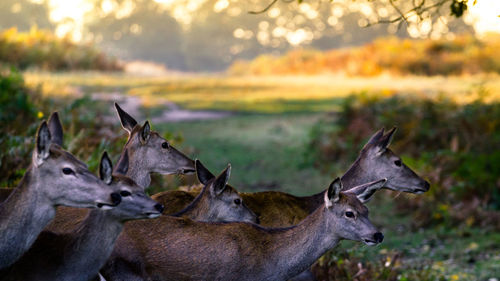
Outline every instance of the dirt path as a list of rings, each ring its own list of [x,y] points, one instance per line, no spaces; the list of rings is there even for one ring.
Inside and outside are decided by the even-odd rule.
[[[177,105],[165,99],[161,99],[157,105],[163,105],[167,108],[161,115],[150,118],[153,123],[190,121],[199,120],[219,119],[228,117],[234,114],[229,112],[213,111],[199,111],[182,109]],[[145,117],[140,109],[143,105],[140,97],[126,95],[119,92],[97,92],[90,95],[93,100],[113,102],[117,102],[128,113],[135,118],[140,120],[145,118]],[[117,117],[113,116],[107,118],[115,118]]]

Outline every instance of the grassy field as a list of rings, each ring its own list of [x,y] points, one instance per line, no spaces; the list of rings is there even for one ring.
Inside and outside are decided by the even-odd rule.
[[[339,110],[339,105],[345,97],[353,93],[361,97],[374,93],[382,98],[398,94],[430,97],[434,99],[449,98],[464,104],[480,97],[483,102],[499,101],[500,97],[500,79],[496,76],[458,77],[403,77],[353,78],[333,76],[309,77],[238,77],[206,76],[134,77],[112,74],[87,73],[75,74],[26,73],[25,78],[28,85],[39,87],[45,95],[55,98],[96,93],[115,93],[140,97],[139,112],[143,115],[139,119],[157,117],[169,107],[163,103],[168,100],[188,109],[221,110],[230,111],[234,114],[224,119],[177,122],[153,122],[153,129],[162,132],[170,132],[181,137],[180,148],[194,158],[200,159],[214,172],[219,172],[230,162],[233,167],[230,182],[241,191],[280,190],[299,195],[312,194],[326,188],[331,180],[347,169],[349,165],[332,163],[333,168],[326,172],[311,163],[307,147],[312,126],[327,112]],[[491,230],[470,227],[448,229],[442,226],[414,229],[411,216],[397,214],[394,201],[409,195],[382,192],[369,204],[372,220],[383,228],[386,238],[380,246],[368,247],[357,243],[345,242],[336,250],[328,254],[330,259],[321,259],[337,262],[330,266],[342,267],[347,273],[337,278],[348,281],[359,270],[358,261],[365,268],[369,268],[377,280],[386,280],[390,274],[396,276],[394,280],[494,280],[500,277],[500,234]],[[114,116],[114,109],[109,101],[109,114]]]
[[[354,93],[378,93],[383,97],[399,94],[412,95],[438,99],[444,97],[463,103],[471,102],[487,91],[488,95],[483,98],[485,102],[500,100],[500,77],[496,75],[483,75],[464,77],[400,77],[382,76],[371,78],[335,76],[248,77],[229,77],[217,75],[175,75],[164,77],[143,77],[118,74],[89,73],[25,73],[25,78],[28,85],[41,87],[43,92],[50,96],[61,96],[97,92],[117,92],[141,97],[144,106],[154,106],[165,99],[189,109],[208,109],[244,112],[277,113],[288,112],[313,112],[330,111],[335,108],[336,100]]]

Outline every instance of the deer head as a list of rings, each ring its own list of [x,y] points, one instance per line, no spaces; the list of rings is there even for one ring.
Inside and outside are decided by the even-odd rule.
[[[124,148],[124,152],[117,166],[121,167],[118,173],[126,170],[128,175],[136,181],[140,186],[147,187],[150,182],[149,173],[172,174],[185,174],[194,172],[194,161],[189,158],[172,146],[156,132],[152,131],[148,120],[141,126],[115,102],[115,107],[118,113],[122,126],[129,134],[128,140]],[[128,157],[129,165],[124,169],[121,162],[124,157]]]
[[[375,179],[387,179],[384,187],[392,190],[413,193],[423,193],[430,189],[430,184],[419,176],[407,166],[403,162],[400,157],[391,151],[388,147],[396,130],[395,127],[385,134],[383,128],[373,135],[362,150],[355,164],[360,166],[362,171],[367,171],[365,175],[369,178],[367,181]]]
[[[230,164],[216,177],[198,160],[195,161],[196,172],[199,180],[205,187],[200,195],[200,199],[205,201],[203,213],[204,211],[210,219],[210,221],[237,221],[258,222],[257,215],[247,207],[239,193],[234,188],[227,184],[230,176],[231,168]]]
[[[366,200],[371,196],[369,190],[374,188],[381,187],[381,183],[376,183],[372,185],[367,185],[363,188],[358,188],[359,195],[349,192],[341,192],[342,188],[342,183],[340,178],[336,178],[330,185],[324,196],[324,202],[327,215],[327,224],[335,233],[340,239],[345,239],[357,241],[361,241],[368,245],[374,245],[382,242],[384,236],[371,222],[368,218],[368,210],[359,199]]]
[[[115,190],[119,192],[121,199],[121,203],[115,208],[109,211],[110,214],[118,218],[122,221],[137,219],[155,218],[161,215],[164,208],[163,206],[146,195],[142,187],[138,186],[133,180],[125,176],[117,174],[113,175],[112,163],[106,151],[104,152],[101,159],[99,173],[101,180]]]
[[[71,154],[61,148],[63,134],[57,111],[51,115],[48,126],[44,120],[41,124],[38,130],[36,138],[36,145],[32,161],[32,170],[36,179],[36,186],[47,199],[51,201],[53,205],[62,205],[76,207],[88,207],[109,208],[115,206],[120,202],[116,199],[120,196],[112,191],[114,190],[105,184],[89,171],[86,165],[77,159]]]

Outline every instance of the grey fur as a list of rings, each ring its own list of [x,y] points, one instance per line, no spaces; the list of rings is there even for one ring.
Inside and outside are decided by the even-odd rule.
[[[388,147],[395,131],[395,127],[384,135],[384,130],[383,128],[374,134],[361,151],[358,158],[343,176],[342,180],[344,184],[344,188],[347,190],[355,186],[385,178],[387,181],[383,188],[398,191],[413,193],[421,193],[426,192],[429,188],[429,183],[420,177],[402,162],[401,158],[392,152]],[[395,161],[399,161],[401,165],[397,166]]]
[[[4,202],[0,204],[0,269],[10,265],[18,259],[30,247],[44,227],[51,221],[55,214],[55,207],[59,205],[78,207],[94,208],[97,206],[112,205],[109,188],[88,170],[87,166],[69,153],[63,150],[56,144],[51,144],[50,135],[46,122],[43,122],[38,130],[36,150],[33,154],[32,164],[27,170],[19,185],[12,192]],[[73,173],[67,174],[62,173],[63,168],[70,168]]]
[[[0,280],[12,281],[17,280],[32,280],[43,281],[47,280],[76,281],[86,281],[97,276],[99,269],[103,266],[113,249],[115,241],[122,230],[124,222],[129,220],[159,217],[160,213],[154,206],[158,203],[146,196],[142,189],[131,180],[123,178],[110,182],[110,188],[117,192],[124,191],[132,193],[122,198],[122,202],[115,208],[111,210],[92,210],[87,217],[75,231],[71,233],[58,234],[48,231],[43,232],[29,251],[16,263],[0,273]],[[104,154],[100,170],[110,174],[111,169],[101,167],[108,164]],[[102,177],[107,178],[112,175],[102,173]]]
[[[115,105],[123,127],[129,134],[128,140],[119,159],[114,172],[126,175],[135,181],[138,185],[143,187],[144,189],[148,187],[151,181],[150,173],[169,174],[183,174],[195,172],[194,161],[172,146],[163,138],[158,133],[151,131],[149,123],[146,121],[143,126],[139,126],[134,119],[116,104]],[[161,146],[163,143],[167,143],[166,147]],[[127,162],[126,166],[123,162]]]
[[[212,222],[236,222],[241,221],[254,223],[258,222],[257,215],[247,207],[240,195],[232,188],[228,184],[231,167],[229,163],[227,167],[220,175],[207,181],[202,191],[187,207],[172,216],[183,217],[187,217],[197,221]],[[207,172],[211,174],[201,163],[198,159],[196,163],[198,177],[200,177],[199,172],[205,173]]]
[[[355,194],[359,200],[363,203],[365,203],[369,201],[376,191],[380,189],[384,186],[387,181],[387,179],[381,179],[375,181],[358,186],[352,188],[345,192],[349,192]]]
[[[51,133],[51,137],[52,143],[58,144],[58,145],[62,147],[63,145],[63,130],[62,125],[60,121],[59,116],[57,112],[53,112],[50,117],[48,123],[49,129]]]
[[[132,132],[133,128],[137,125],[137,121],[126,112],[116,103],[114,105],[120,119],[122,127],[127,131],[130,133]]]

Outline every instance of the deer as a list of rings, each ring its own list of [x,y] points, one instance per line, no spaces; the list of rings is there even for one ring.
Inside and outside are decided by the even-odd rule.
[[[385,134],[383,128],[376,132],[364,146],[356,160],[341,178],[346,191],[356,186],[382,179],[387,179],[383,188],[395,191],[419,194],[426,192],[430,188],[430,184],[419,176],[402,162],[401,158],[388,148],[396,129],[395,127]],[[264,191],[252,193],[241,193],[241,196],[250,209],[256,213],[259,218],[261,225],[271,227],[283,227],[297,224],[322,204],[324,191],[313,195],[300,197],[278,191]],[[200,190],[196,187],[192,192],[180,191],[155,195],[154,198],[163,204],[168,203],[171,210],[182,210],[193,200]],[[206,183],[201,181],[202,185]]]
[[[16,261],[29,249],[43,229],[55,216],[57,206],[67,206],[85,208],[109,209],[117,205],[120,201],[120,195],[116,193],[90,172],[85,164],[66,151],[61,148],[63,135],[62,127],[57,112],[53,112],[49,120],[49,125],[46,121],[42,122],[37,131],[35,146],[32,158],[32,162],[18,185],[0,205],[0,269],[7,267]]]
[[[167,207],[164,214],[179,217],[187,217],[197,221],[210,222],[217,222],[244,221],[258,223],[258,219],[254,212],[249,209],[237,190],[233,187],[227,184],[230,176],[231,168],[230,164],[223,170],[219,176],[215,177],[199,160],[195,160],[196,175],[199,181],[204,183],[203,189],[191,203],[182,210],[177,212]],[[164,191],[151,197],[156,200],[166,197],[171,199],[171,196],[164,196],[176,191]],[[159,200],[161,201],[167,201],[169,200]],[[165,206],[169,206],[167,203]]]
[[[128,177],[117,174],[112,175],[112,163],[107,153],[104,152],[101,159],[99,173],[102,181],[121,195],[121,203],[113,209],[104,211],[98,209],[90,211],[86,218],[80,222],[77,229],[69,233],[57,233],[46,230],[42,232],[32,247],[23,257],[10,267],[0,272],[0,280],[51,280],[86,281],[97,276],[99,270],[112,252],[116,240],[123,228],[124,223],[131,220],[158,218],[163,210],[163,206],[146,195],[141,187]]]
[[[364,204],[373,194],[385,184],[386,180],[382,179],[352,191],[342,191],[342,182],[338,177],[330,185],[324,195],[324,203],[297,225],[283,228],[268,228],[254,224],[242,222],[215,223],[211,222],[197,222],[185,217],[179,218],[164,215],[153,221],[135,221],[126,225],[124,231],[130,239],[126,241],[118,241],[115,248],[122,249],[120,259],[128,260],[134,267],[135,279],[124,276],[118,270],[111,278],[106,265],[101,272],[107,280],[282,280],[287,280],[308,268],[328,250],[337,245],[341,240],[345,239],[363,242],[368,245],[375,245],[383,241],[384,235],[368,220],[368,210]],[[130,244],[140,250],[140,260],[130,260],[131,256],[126,253]]]
[[[196,221],[211,222],[240,222],[258,223],[258,217],[248,208],[239,194],[232,186],[228,185],[231,169],[230,164],[216,177],[212,177],[212,173],[198,160],[195,160],[196,173],[199,180],[207,183],[202,190],[192,202],[184,209],[172,214],[168,204],[165,205],[164,216],[168,214],[174,217],[185,217]],[[119,243],[127,244],[127,248],[116,247],[110,259],[106,264],[102,274],[111,280],[118,278],[124,278],[124,280],[133,280],[137,278],[134,267],[136,260],[141,260],[141,254],[138,248],[134,247],[134,243],[128,243],[132,240],[125,232],[118,239]],[[162,226],[152,221],[151,229],[155,229]],[[164,195],[174,191],[167,191],[162,193]],[[123,254],[127,259],[120,258]],[[115,276],[118,273],[120,277]],[[154,196],[151,197],[156,200]]]
[[[159,133],[152,131],[148,120],[142,126],[138,125],[137,121],[126,112],[115,102],[115,107],[119,117],[123,129],[128,132],[129,137],[116,166],[115,172],[121,174],[125,174],[135,181],[138,185],[147,188],[151,182],[150,173],[169,174],[189,174],[195,172],[194,165],[194,161],[172,146],[168,141],[161,137]]]
[[[149,122],[146,120],[142,126],[116,103],[115,108],[119,118],[122,127],[128,134],[128,138],[120,156],[117,164],[114,168],[115,173],[128,176],[145,189],[150,185],[151,180],[150,173],[158,173],[166,175],[171,174],[189,174],[194,173],[194,161],[171,145],[166,139],[162,138],[158,132],[152,131]],[[0,188],[0,202],[3,202],[12,192],[12,188]],[[60,146],[62,146],[63,140],[61,135]]]

